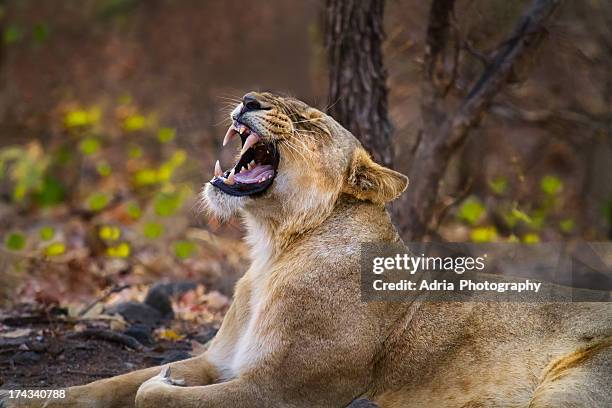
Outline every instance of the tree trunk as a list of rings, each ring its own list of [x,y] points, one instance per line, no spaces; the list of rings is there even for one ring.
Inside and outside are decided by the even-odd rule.
[[[384,0],[327,0],[326,11],[326,35],[325,39],[329,66],[329,98],[328,113],[354,134],[371,154],[376,161],[387,166],[392,166],[394,152],[391,140],[392,126],[388,116],[387,104],[386,71],[383,64],[382,47],[384,36],[383,22],[384,8]]]

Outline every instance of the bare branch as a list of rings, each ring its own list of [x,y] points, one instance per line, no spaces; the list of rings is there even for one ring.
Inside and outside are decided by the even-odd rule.
[[[453,49],[457,47],[457,33],[452,31],[454,0],[434,0],[430,13],[426,47],[422,97],[423,132],[413,158],[409,174],[411,183],[407,192],[394,207],[397,223],[405,240],[419,240],[423,238],[433,217],[439,184],[443,178],[449,161],[456,150],[466,139],[469,129],[475,125],[490,105],[494,97],[511,76],[513,67],[519,58],[528,49],[538,42],[545,30],[544,26],[561,0],[534,0],[526,13],[518,21],[510,36],[498,46],[491,60],[480,77],[472,87],[454,114],[450,115],[443,86],[449,85],[449,81],[444,82],[444,75],[453,72],[445,69],[445,51],[451,48],[451,40],[455,42]]]
[[[500,46],[493,61],[487,68],[472,88],[452,120],[453,133],[446,143],[450,146],[459,144],[465,136],[467,129],[475,124],[484,110],[490,103],[511,74],[513,66],[519,56],[529,47],[537,43],[544,31],[544,24],[551,15],[561,0],[535,0],[530,9],[520,20],[515,27],[511,36]]]

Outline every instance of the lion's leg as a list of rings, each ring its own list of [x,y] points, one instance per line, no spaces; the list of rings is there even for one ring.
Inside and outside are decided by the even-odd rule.
[[[161,373],[142,384],[136,395],[136,408],[155,408],[167,406],[175,406],[183,408],[194,408],[221,407],[242,408],[263,407],[270,408],[283,406],[279,393],[275,393],[269,388],[265,386],[265,392],[262,387],[247,379],[240,378],[221,383],[203,386],[183,387],[178,375],[163,368]],[[293,406],[298,406],[292,401]]]
[[[612,337],[593,346],[581,349],[560,358],[552,364],[544,380],[537,388],[528,408],[567,408],[574,407],[589,408],[612,407],[612,396],[610,392],[610,380],[612,376]]]
[[[66,398],[46,401],[40,400],[5,400],[5,406],[10,408],[33,407],[43,406],[48,407],[125,408],[134,407],[136,392],[143,382],[159,374],[161,367],[152,367],[147,369],[140,370],[80,386],[67,388]],[[218,379],[217,369],[206,359],[205,353],[204,355],[173,363],[169,365],[177,376],[184,380],[185,385],[203,385],[212,383]]]

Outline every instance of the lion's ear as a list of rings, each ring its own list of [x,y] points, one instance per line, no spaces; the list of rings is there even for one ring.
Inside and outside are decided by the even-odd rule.
[[[397,198],[406,188],[408,184],[408,178],[404,175],[380,165],[374,162],[363,148],[359,147],[354,151],[347,179],[343,191],[356,197],[361,200],[365,200],[380,204],[384,204]]]

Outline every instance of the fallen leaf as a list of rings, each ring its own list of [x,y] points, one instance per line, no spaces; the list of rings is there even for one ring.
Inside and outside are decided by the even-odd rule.
[[[181,340],[186,337],[185,336],[178,333],[174,330],[170,329],[162,329],[157,332],[157,337],[164,340],[175,341]]]

